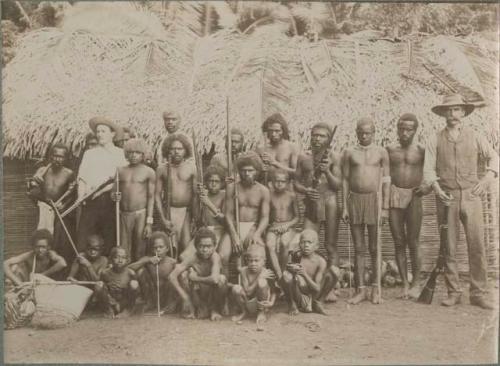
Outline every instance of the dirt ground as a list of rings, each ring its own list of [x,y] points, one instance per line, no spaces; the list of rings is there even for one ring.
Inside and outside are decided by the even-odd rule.
[[[19,329],[4,332],[5,363],[135,363],[154,364],[259,365],[393,364],[497,363],[498,311],[487,311],[469,305],[467,292],[463,297],[463,305],[452,308],[439,307],[439,302],[445,295],[440,284],[441,291],[435,294],[432,306],[396,299],[400,289],[384,289],[385,302],[381,305],[366,303],[356,306],[347,306],[348,289],[341,290],[339,302],[325,306],[330,315],[303,314],[293,317],[286,314],[286,306],[281,301],[271,313],[264,332],[257,332],[254,321],[246,320],[240,325],[235,324],[228,318],[216,323],[205,320],[185,320],[177,316],[147,316],[124,319],[104,319],[95,316],[83,315],[81,320],[68,328],[55,330]],[[498,293],[497,285],[492,292]]]

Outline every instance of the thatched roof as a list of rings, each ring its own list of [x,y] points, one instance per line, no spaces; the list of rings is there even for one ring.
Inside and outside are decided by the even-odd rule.
[[[318,120],[338,125],[337,150],[354,141],[353,124],[358,117],[370,114],[377,122],[379,142],[395,140],[395,121],[402,112],[415,112],[421,122],[419,136],[421,140],[443,125],[443,120],[429,112],[432,105],[441,101],[441,95],[455,89],[481,107],[466,120],[498,147],[498,73],[498,44],[479,38],[417,37],[399,42],[381,39],[381,34],[367,32],[312,43],[301,37],[291,38],[274,30],[273,25],[260,27],[248,35],[235,30],[225,29],[202,38],[190,30],[189,23],[165,29],[153,14],[107,4],[108,11],[81,11],[69,16],[62,28],[47,28],[29,33],[22,39],[16,55],[3,71],[3,104],[4,156],[23,158],[43,155],[52,142],[61,141],[78,153],[88,129],[87,120],[96,115],[104,115],[135,130],[151,144],[157,144],[164,131],[160,113],[173,107],[183,115],[183,129],[196,128],[204,148],[213,142],[223,146],[226,119],[225,98],[229,97],[231,123],[244,131],[250,144],[261,140],[260,125],[263,118],[279,110],[291,124],[292,139],[306,145],[310,127]]]

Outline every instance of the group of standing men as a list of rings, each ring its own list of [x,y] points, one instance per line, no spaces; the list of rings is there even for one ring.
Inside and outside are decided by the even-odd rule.
[[[464,227],[469,255],[471,304],[490,309],[493,305],[487,296],[487,266],[484,242],[481,197],[493,179],[498,176],[498,155],[489,144],[461,120],[475,109],[458,95],[449,95],[431,111],[446,119],[446,126],[423,147],[413,140],[419,124],[415,114],[404,113],[397,122],[399,143],[386,147],[374,145],[375,123],[369,118],[361,118],[356,125],[357,145],[346,148],[341,154],[333,150],[335,129],[324,123],[316,123],[311,130],[309,151],[303,152],[290,140],[287,122],[278,112],[265,120],[261,128],[267,141],[253,151],[244,152],[244,134],[236,129],[230,129],[227,143],[230,153],[213,156],[203,174],[195,140],[179,132],[180,116],[169,111],[163,114],[167,135],[156,154],[156,173],[149,164],[153,155],[143,139],[131,138],[121,148],[112,143],[117,133],[122,134],[120,127],[105,118],[92,118],[89,123],[98,145],[86,151],[76,174],[62,165],[69,149],[61,145],[53,146],[50,164],[37,172],[35,178],[41,203],[51,200],[58,204],[45,210],[55,210],[69,190],[77,190],[77,203],[81,202],[75,238],[76,253],[69,252],[56,242],[66,260],[87,261],[81,258],[97,235],[103,243],[102,254],[117,256],[115,245],[119,246],[118,254],[133,262],[129,267],[138,270],[146,264],[158,264],[166,253],[175,259],[164,264],[165,290],[177,293],[183,301],[185,314],[194,316],[198,295],[191,296],[193,289],[203,291],[203,286],[211,286],[217,291],[208,293],[217,304],[211,311],[201,308],[198,313],[209,313],[215,321],[228,307],[221,298],[229,290],[245,314],[250,296],[257,299],[258,316],[264,317],[262,310],[272,305],[270,292],[279,287],[288,301],[290,314],[296,314],[298,310],[323,312],[321,301],[335,301],[334,286],[339,274],[337,239],[340,219],[349,224],[354,250],[354,277],[356,293],[348,302],[355,305],[365,300],[381,303],[379,275],[379,224],[388,220],[395,243],[396,260],[403,283],[403,298],[417,298],[420,291],[419,237],[422,218],[422,196],[434,189],[437,199],[438,223],[448,222],[448,240],[445,255],[445,274],[448,296],[441,305],[451,306],[459,303],[461,296],[456,259],[456,252],[460,221]],[[239,285],[228,283],[231,260],[246,252],[246,267],[238,259]],[[320,225],[324,222],[327,260],[316,254]],[[371,278],[365,274],[365,227],[368,235],[368,248],[372,265]],[[302,234],[298,231],[300,198],[305,206]],[[56,240],[63,241],[57,221],[50,226]],[[478,156],[486,162],[486,174],[479,178]],[[406,248],[410,250],[412,281],[408,280]],[[117,201],[119,206],[119,223],[114,214]],[[263,268],[262,257],[271,265],[269,270]],[[165,308],[170,311],[175,305],[168,303]],[[155,252],[147,249],[148,240]],[[265,285],[269,280],[276,285]]]

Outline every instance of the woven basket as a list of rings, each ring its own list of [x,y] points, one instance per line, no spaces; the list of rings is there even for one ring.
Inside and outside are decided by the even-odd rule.
[[[64,327],[69,325],[78,319],[86,305],[92,294],[92,290],[82,286],[76,285],[43,285],[35,288],[36,311],[32,320],[32,325],[36,327],[50,329]]]

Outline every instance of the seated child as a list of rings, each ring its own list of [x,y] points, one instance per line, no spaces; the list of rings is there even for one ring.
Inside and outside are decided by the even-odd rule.
[[[66,261],[54,251],[51,249],[53,242],[53,235],[46,229],[35,230],[32,236],[31,241],[32,250],[10,258],[4,261],[4,271],[6,279],[10,281],[16,286],[21,285],[23,281],[29,281],[33,279],[31,273],[40,274],[55,279],[59,272],[67,266]]]
[[[102,271],[105,270],[108,265],[108,259],[101,254],[104,243],[102,238],[98,235],[90,235],[87,240],[87,246],[86,250],[77,256],[72,265],[67,279],[70,281],[99,281],[100,276]]]
[[[169,278],[170,281],[183,301],[183,316],[186,318],[194,318],[196,313],[197,318],[202,319],[209,317],[213,322],[221,319],[221,311],[227,295],[227,280],[225,276],[221,274],[221,260],[219,254],[215,252],[216,244],[216,237],[213,231],[207,228],[201,227],[195,235],[195,253],[185,253],[187,254],[180,264],[177,264],[174,270],[170,273]]]
[[[130,264],[128,267],[136,271],[143,297],[146,302],[146,310],[156,309],[158,302],[158,294],[160,298],[160,307],[164,306],[161,313],[171,313],[175,311],[177,300],[176,292],[168,280],[168,277],[175,267],[176,261],[167,255],[169,238],[165,232],[157,231],[151,235],[152,256],[144,256],[134,263]]]
[[[258,330],[263,330],[262,324],[267,320],[265,312],[273,306],[276,298],[270,283],[275,277],[274,273],[271,270],[264,268],[266,256],[264,247],[254,244],[249,246],[245,254],[247,262],[247,266],[240,268],[241,285],[233,285],[231,293],[235,301],[241,309],[240,315],[233,316],[232,320],[239,322],[248,314],[257,314],[256,322]]]
[[[288,261],[289,251],[297,234],[295,227],[299,220],[299,211],[296,196],[294,192],[288,189],[290,181],[289,173],[283,170],[276,170],[271,174],[272,184],[270,198],[270,225],[267,230],[266,237],[266,244],[270,260],[278,281],[281,279],[283,271]]]
[[[121,247],[112,247],[110,254],[111,267],[104,270],[100,276],[100,280],[96,286],[96,296],[106,315],[112,317],[124,317],[128,316],[136,310],[136,301],[140,292],[139,284],[136,278],[135,272],[131,269],[127,267],[127,263],[128,259],[126,250]]]
[[[289,315],[297,315],[299,311],[306,312],[314,312],[326,315],[319,299],[322,294],[327,293],[332,289],[335,282],[331,278],[327,281],[323,282],[327,265],[326,260],[317,253],[319,242],[317,231],[306,229],[301,233],[299,246],[300,250],[296,259],[296,263],[291,263],[287,265],[287,269],[283,274],[282,286],[289,305]]]

